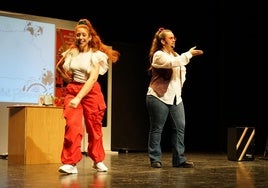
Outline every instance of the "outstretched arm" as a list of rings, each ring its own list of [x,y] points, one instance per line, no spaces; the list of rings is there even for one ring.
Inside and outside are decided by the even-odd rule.
[[[195,46],[191,48],[190,48],[189,52],[193,55],[191,56],[196,56],[204,54],[203,53],[203,51],[201,50],[196,49],[196,46]]]

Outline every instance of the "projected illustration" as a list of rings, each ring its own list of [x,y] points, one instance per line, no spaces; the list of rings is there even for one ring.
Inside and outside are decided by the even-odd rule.
[[[0,61],[1,65],[0,76],[0,102],[31,103],[38,103],[38,99],[39,95],[54,95],[55,91],[55,40],[55,25],[47,23],[33,21],[8,17],[0,16]]]

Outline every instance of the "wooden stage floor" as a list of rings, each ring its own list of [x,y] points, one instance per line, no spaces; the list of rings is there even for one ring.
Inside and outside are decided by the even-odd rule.
[[[268,187],[268,160],[262,158],[262,156],[255,156],[254,161],[231,161],[227,159],[227,155],[223,153],[186,153],[187,158],[195,163],[195,168],[188,169],[184,168],[173,168],[171,165],[171,153],[167,152],[163,154],[162,168],[156,169],[150,167],[147,152],[132,152],[125,153],[111,152],[107,152],[106,156],[105,163],[109,169],[108,172],[96,172],[92,167],[92,161],[85,155],[78,165],[78,174],[72,175],[63,175],[58,172],[58,167],[62,164],[41,164],[19,165],[8,165],[8,159],[0,159],[0,188],[12,188],[16,187],[21,188],[66,188],[70,187],[83,188],[126,188],[130,187],[137,188],[159,188],[166,187],[186,188],[190,187],[199,188],[221,188],[225,187],[232,188],[249,188]]]

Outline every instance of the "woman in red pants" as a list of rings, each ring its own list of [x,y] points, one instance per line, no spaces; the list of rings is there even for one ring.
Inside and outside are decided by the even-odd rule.
[[[118,51],[111,49],[108,45],[103,44],[98,34],[87,19],[80,19],[75,28],[75,43],[66,51],[62,53],[62,57],[57,64],[56,69],[68,84],[66,87],[67,93],[64,100],[64,116],[66,120],[64,142],[61,156],[61,160],[63,164],[59,169],[59,172],[63,173],[74,174],[78,173],[77,164],[82,158],[81,147],[81,143],[84,132],[83,127],[83,120],[84,120],[88,137],[88,156],[94,161],[93,168],[99,171],[104,172],[109,169],[104,165],[105,152],[103,147],[102,132],[102,122],[106,108],[106,105],[100,84],[98,82],[98,76],[106,73],[108,69],[108,61],[117,62],[120,55]]]

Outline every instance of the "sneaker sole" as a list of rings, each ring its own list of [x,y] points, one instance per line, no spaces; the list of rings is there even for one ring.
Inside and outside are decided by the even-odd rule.
[[[77,171],[75,172],[71,171],[73,172],[69,172],[62,169],[57,170],[61,173],[73,174],[77,174],[78,172]]]
[[[94,167],[92,168],[98,172],[107,172],[109,170],[104,170],[97,168]]]

